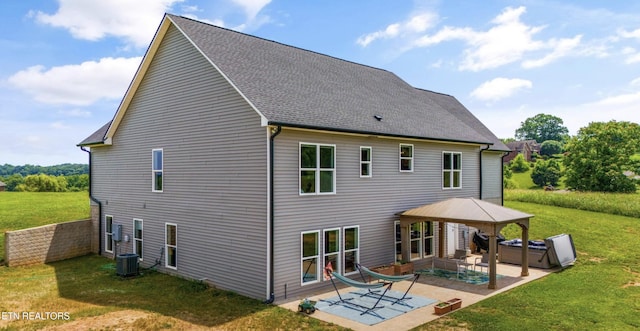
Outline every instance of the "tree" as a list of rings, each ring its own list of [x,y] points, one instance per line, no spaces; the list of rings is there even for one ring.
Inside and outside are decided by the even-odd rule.
[[[565,141],[568,137],[568,129],[563,124],[563,120],[560,118],[552,115],[542,114],[538,114],[531,118],[527,118],[515,132],[516,139],[523,140],[534,140],[538,142],[543,142],[548,140]]]
[[[3,178],[2,180],[6,185],[6,190],[9,191],[15,191],[17,186],[18,186],[24,182],[24,179],[22,175],[18,174],[13,174],[13,175]]]
[[[548,185],[557,186],[559,180],[562,175],[561,170],[560,164],[555,159],[551,159],[547,161],[542,159],[538,159],[535,164],[531,174],[531,178],[536,185],[543,187]]]
[[[16,191],[31,192],[63,192],[67,190],[67,182],[64,176],[53,176],[42,174],[37,175],[29,175],[24,178],[24,182],[16,187]]]
[[[503,188],[510,189],[514,189],[518,188],[518,186],[516,182],[512,179],[513,173],[508,165],[504,164],[503,167]]]
[[[510,161],[510,167],[513,172],[521,173],[524,172],[528,171],[530,168],[530,166],[522,154],[518,154],[515,158]]]
[[[555,154],[559,154],[562,153],[563,149],[563,145],[561,142],[552,140],[547,140],[542,143],[540,147],[540,154],[544,156],[551,156]]]
[[[640,150],[640,127],[637,123],[609,121],[611,122],[593,122],[579,130],[578,134],[570,139],[566,146],[566,156],[564,160],[566,170],[565,185],[580,190],[588,191],[617,192],[631,193],[636,191],[636,182],[623,173],[628,170],[632,171],[637,169],[637,161],[632,160],[632,156]]]

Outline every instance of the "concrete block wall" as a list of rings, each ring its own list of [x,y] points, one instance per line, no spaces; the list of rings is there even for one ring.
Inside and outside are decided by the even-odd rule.
[[[92,253],[92,240],[94,234],[93,223],[91,219],[60,223],[20,230],[5,232],[5,255],[4,259],[7,266],[16,266],[40,264],[62,260]]]

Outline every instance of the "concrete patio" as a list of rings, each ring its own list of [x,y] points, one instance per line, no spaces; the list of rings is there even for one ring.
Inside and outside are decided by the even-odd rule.
[[[486,284],[469,284],[464,282],[433,276],[422,275],[413,287],[409,293],[415,295],[438,300],[438,302],[456,298],[462,299],[462,309],[468,306],[502,292],[543,277],[561,268],[547,269],[529,268],[529,276],[525,277],[520,276],[522,266],[502,263],[497,263],[498,274],[504,276],[497,279],[497,289],[488,289]],[[386,331],[397,330],[408,330],[441,317],[434,313],[434,303],[414,310],[394,318],[371,326],[363,324],[318,310],[310,316],[315,318],[355,330],[382,330]],[[326,299],[336,295],[334,288],[327,288],[327,292],[308,297],[311,300]],[[282,307],[297,312],[300,297],[295,300],[277,303]],[[409,280],[397,283],[393,286],[394,290],[404,292],[410,284]],[[349,292],[357,289],[345,287],[342,291]],[[473,255],[467,259],[471,264],[477,255]]]

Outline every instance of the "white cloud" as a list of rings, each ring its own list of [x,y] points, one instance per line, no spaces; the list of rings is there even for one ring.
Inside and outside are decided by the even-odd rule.
[[[507,7],[491,21],[493,26],[485,31],[476,30],[468,27],[457,27],[445,26],[431,34],[421,34],[434,24],[435,19],[423,20],[431,24],[414,24],[420,28],[413,30],[414,34],[408,37],[408,46],[404,50],[408,50],[418,47],[428,47],[449,41],[460,40],[467,45],[462,54],[463,59],[458,66],[459,70],[478,71],[491,69],[515,62],[522,62],[523,68],[531,68],[543,66],[555,61],[560,58],[576,53],[581,41],[582,36],[578,35],[572,38],[552,38],[548,40],[538,40],[533,38],[546,27],[544,26],[530,26],[522,22],[520,18],[526,13],[526,8],[522,6],[517,8]],[[360,45],[365,46],[378,39],[385,39],[407,37],[402,31],[408,30],[409,23],[405,22],[391,24],[384,30],[377,31],[360,37],[357,41]],[[534,53],[546,52],[539,59],[531,60],[524,59]],[[581,50],[583,55],[588,55],[585,50]],[[436,14],[429,14],[432,18],[436,18]]]
[[[628,31],[624,29],[619,29],[617,35],[623,38],[631,38],[640,39],[640,29],[637,29],[632,31]]]
[[[528,89],[532,88],[532,82],[528,80],[518,79],[498,78],[493,79],[493,80],[485,82],[473,91],[471,92],[471,96],[484,101],[496,101],[502,99],[507,98],[524,89]]]
[[[569,39],[551,39],[547,44],[553,50],[548,54],[540,59],[534,60],[526,60],[521,64],[525,68],[532,68],[541,67],[546,65],[558,59],[566,56],[572,52],[580,43],[582,36],[578,35],[573,38]]]
[[[241,6],[245,12],[249,21],[254,20],[259,12],[267,5],[272,1],[270,0],[232,0],[235,4]]]
[[[378,39],[387,39],[397,37],[403,34],[409,34],[422,33],[433,26],[439,17],[433,13],[425,12],[427,13],[419,13],[412,16],[404,22],[390,24],[385,29],[364,35],[358,38],[356,43],[364,47],[368,46],[372,42]]]
[[[102,99],[117,99],[122,98],[139,65],[141,57],[132,58],[104,58],[97,62],[93,61],[84,62],[78,65],[68,65],[51,68],[47,70],[41,65],[31,67],[18,72],[10,77],[8,81],[11,85],[32,95],[38,102],[53,104],[88,105]]]
[[[74,38],[95,41],[110,36],[122,38],[129,44],[139,47],[146,47],[150,42],[162,17],[174,4],[183,0],[120,0],[98,1],[74,0],[58,0],[59,7],[56,13],[52,14],[44,13],[39,11],[33,14],[38,22],[56,27],[67,28]]]

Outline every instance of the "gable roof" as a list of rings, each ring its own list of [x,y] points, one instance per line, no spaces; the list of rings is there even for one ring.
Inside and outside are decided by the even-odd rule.
[[[343,132],[480,144],[493,144],[491,149],[508,151],[507,147],[461,104],[454,97],[413,87],[391,72],[355,63],[219,27],[167,13],[139,69],[112,122],[103,132],[103,141],[108,142],[115,132],[133,94],[169,26],[175,26],[190,42],[236,89],[262,118],[263,125],[275,125]],[[89,138],[79,144],[96,143],[95,139]],[[101,132],[95,132],[92,137],[99,136]]]

